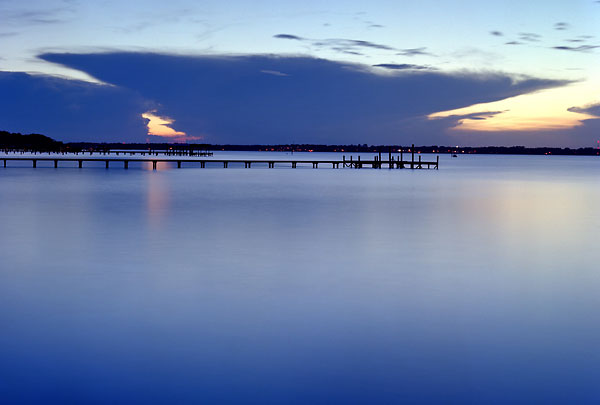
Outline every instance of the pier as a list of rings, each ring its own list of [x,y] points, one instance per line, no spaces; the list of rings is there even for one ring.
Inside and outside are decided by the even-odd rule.
[[[158,163],[176,164],[177,168],[181,168],[183,164],[199,163],[200,168],[206,168],[207,164],[218,167],[227,168],[231,166],[238,167],[250,168],[254,165],[265,165],[269,168],[287,166],[295,169],[299,166],[311,166],[315,169],[321,167],[362,169],[367,168],[380,169],[384,168],[393,169],[439,169],[439,156],[434,160],[423,160],[420,154],[416,158],[413,146],[410,159],[404,159],[404,153],[394,154],[390,151],[385,161],[380,152],[371,159],[361,159],[360,155],[355,160],[351,155],[348,160],[344,154],[341,159],[307,159],[303,160],[285,159],[213,159],[186,157],[178,160],[176,155],[170,158],[164,158],[147,156],[136,157],[134,152],[126,152],[131,153],[130,157],[117,157],[99,153],[100,156],[95,157],[76,154],[63,154],[51,156],[34,155],[26,156],[0,156],[4,168],[8,168],[8,162],[25,161],[31,162],[32,168],[38,168],[38,162],[50,162],[54,168],[59,168],[59,163],[66,162],[77,162],[79,168],[83,168],[83,162],[103,162],[106,169],[113,167],[117,164],[125,169],[129,168],[129,163],[152,163],[152,168],[156,171]],[[123,152],[112,152],[118,154]]]
[[[300,165],[312,166],[314,168],[329,166],[336,169],[341,168],[370,168],[379,169],[383,168],[396,169],[439,169],[439,156],[433,161],[425,161],[419,156],[418,160],[403,160],[399,159],[383,160],[376,158],[369,160],[354,159],[330,160],[280,160],[258,159],[179,159],[133,158],[93,158],[71,157],[34,157],[0,157],[4,168],[8,168],[8,162],[19,161],[30,161],[33,168],[37,168],[39,162],[49,162],[53,163],[54,168],[58,168],[60,162],[77,162],[80,169],[84,162],[103,162],[107,169],[115,164],[122,165],[123,169],[128,169],[130,163],[141,162],[151,162],[154,170],[156,170],[158,163],[175,163],[179,169],[183,163],[199,163],[201,168],[205,168],[207,163],[225,167],[236,166],[248,168],[258,164],[266,165],[270,168],[285,166],[296,168]]]

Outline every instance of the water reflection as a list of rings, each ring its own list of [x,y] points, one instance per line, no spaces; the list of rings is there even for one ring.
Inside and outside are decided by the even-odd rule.
[[[153,175],[145,176],[145,181],[147,182],[146,193],[146,211],[149,225],[153,231],[160,228],[168,214],[170,210],[171,189],[167,178],[161,175],[161,173],[154,173]],[[168,169],[160,169],[164,171]]]
[[[0,397],[10,403],[36,402],[197,403],[593,403],[600,396],[596,381],[600,371],[595,353],[600,330],[593,317],[600,303],[596,239],[600,223],[600,193],[597,161],[575,160],[530,161],[511,157],[464,157],[443,163],[439,171],[380,170],[204,169],[159,170],[121,169],[47,170],[16,169],[2,172],[0,252]]]

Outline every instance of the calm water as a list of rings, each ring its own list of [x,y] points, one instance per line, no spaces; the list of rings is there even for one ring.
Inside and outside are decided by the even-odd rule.
[[[550,403],[598,403],[600,399],[600,266],[598,261],[600,226],[600,158],[590,157],[442,156],[440,171],[233,168],[148,170],[135,164],[128,170],[94,167],[53,169],[49,166],[0,168],[0,403],[366,403],[475,403],[479,404]],[[243,155],[221,152],[214,158]]]

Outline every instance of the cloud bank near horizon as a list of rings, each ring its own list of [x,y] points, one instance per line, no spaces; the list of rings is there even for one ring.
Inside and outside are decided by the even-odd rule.
[[[126,52],[84,54],[50,53],[40,55],[41,59],[85,72],[110,85],[100,85],[45,76],[0,72],[0,91],[11,96],[0,101],[0,127],[21,132],[41,132],[63,141],[109,141],[144,142],[149,138],[143,113],[154,110],[158,116],[170,117],[175,121],[173,130],[208,143],[233,144],[265,143],[384,144],[457,144],[461,140],[459,131],[450,131],[462,117],[431,121],[426,118],[431,113],[499,100],[544,89],[566,85],[566,81],[528,77],[517,80],[511,75],[500,73],[445,73],[433,70],[385,70],[384,74],[369,66],[314,58],[264,55],[222,56],[190,56]],[[509,144],[503,134],[485,133],[474,144]],[[528,144],[551,144],[535,137]]]

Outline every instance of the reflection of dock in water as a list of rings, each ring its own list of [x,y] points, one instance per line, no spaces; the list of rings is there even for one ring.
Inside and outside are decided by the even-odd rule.
[[[389,152],[386,160],[381,159],[383,154],[379,153],[371,159],[352,158],[346,159],[345,155],[341,159],[318,159],[296,160],[262,159],[207,159],[188,157],[177,159],[182,155],[163,153],[171,158],[160,158],[151,156],[158,156],[158,152],[112,152],[118,156],[120,153],[125,155],[129,154],[130,157],[110,157],[110,152],[95,152],[100,156],[92,158],[93,152],[89,152],[90,156],[85,158],[85,154],[63,154],[59,156],[42,157],[41,155],[13,157],[6,156],[0,157],[6,169],[8,161],[31,161],[33,168],[37,168],[38,162],[52,162],[55,169],[59,167],[59,162],[77,162],[79,168],[83,168],[83,162],[104,162],[106,168],[110,168],[110,163],[121,163],[125,169],[129,169],[129,164],[137,162],[144,163],[152,162],[152,168],[156,170],[158,163],[167,163],[176,164],[180,169],[185,161],[187,167],[194,163],[205,169],[207,165],[227,168],[231,165],[237,167],[251,168],[252,165],[272,168],[285,166],[295,168],[299,165],[304,166],[312,165],[312,169],[329,165],[333,168],[353,168],[357,169],[365,167],[379,169],[383,168],[396,169],[439,169],[439,155],[434,162],[422,160],[420,154],[415,161],[415,153],[413,144],[410,160],[405,160],[403,152],[396,154]],[[137,153],[143,157],[134,157]]]

